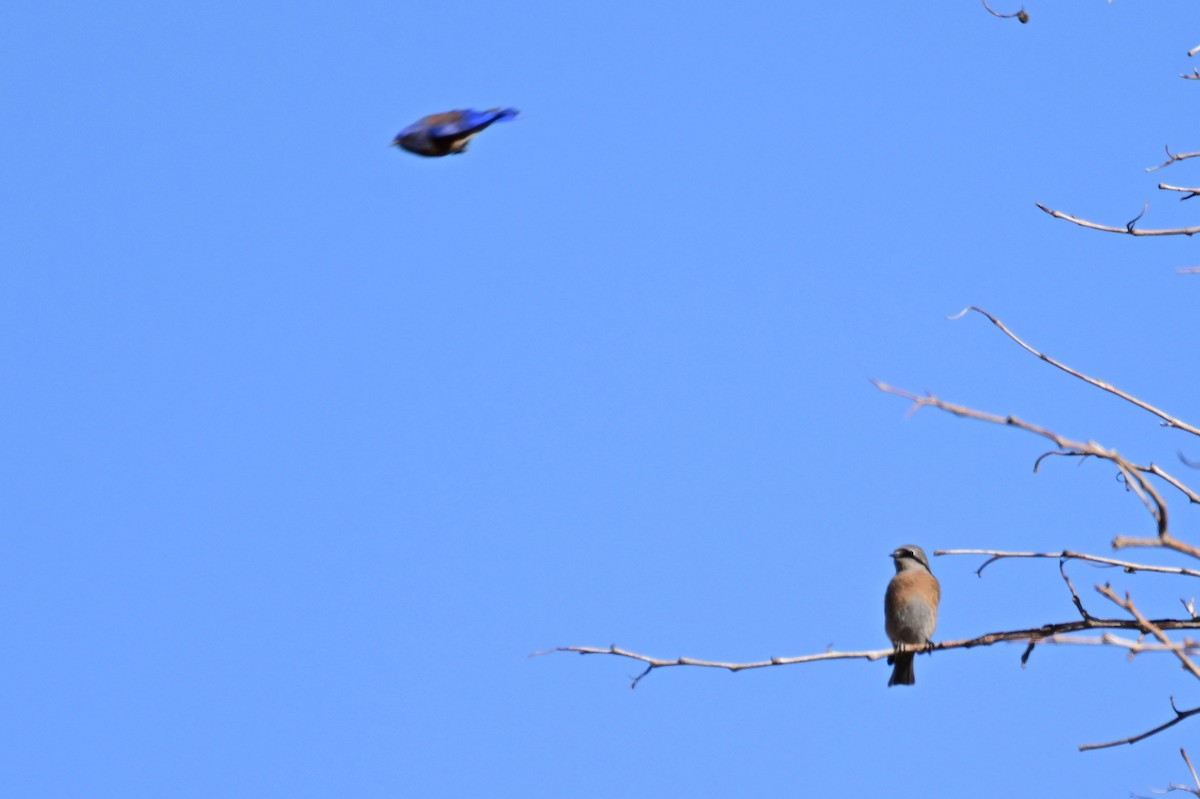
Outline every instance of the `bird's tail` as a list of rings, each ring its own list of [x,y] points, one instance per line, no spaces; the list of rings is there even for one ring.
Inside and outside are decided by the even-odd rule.
[[[896,653],[888,659],[890,663],[894,662],[894,669],[888,683],[889,687],[895,685],[911,685],[915,684],[914,659],[914,653]]]
[[[493,121],[496,122],[511,120],[519,115],[519,111],[514,108],[495,108],[490,110],[486,113],[495,114]]]

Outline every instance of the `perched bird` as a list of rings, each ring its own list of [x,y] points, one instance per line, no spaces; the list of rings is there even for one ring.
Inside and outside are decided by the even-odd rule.
[[[938,606],[940,599],[940,585],[930,570],[928,560],[921,546],[903,545],[891,552],[896,572],[889,584],[885,596],[885,630],[892,643],[921,646],[928,645],[936,627]],[[896,652],[887,661],[895,666],[888,685],[915,685],[915,676],[913,666],[914,652]]]
[[[509,108],[505,109],[496,108],[484,111],[465,109],[429,115],[403,129],[392,141],[392,145],[421,156],[436,157],[465,152],[471,139],[493,123],[513,119],[518,115],[518,110]]]

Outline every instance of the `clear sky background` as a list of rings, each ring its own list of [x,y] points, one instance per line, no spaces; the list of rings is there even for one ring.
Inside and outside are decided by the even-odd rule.
[[[1043,350],[1195,422],[1198,278],[1174,272],[1200,263],[1192,239],[1136,239],[1083,230],[1040,213],[1033,202],[1119,226],[1153,200],[1142,227],[1196,224],[1196,207],[1153,189],[1158,180],[1196,186],[1189,162],[1149,175],[1164,149],[1200,150],[1187,50],[1200,42],[1194,2],[1036,3],[1030,25],[991,18],[979,4],[646,2],[66,3],[11,1],[0,12],[0,204],[4,537],[0,571],[2,794],[35,797],[1124,796],[1188,779],[1177,748],[1200,744],[1196,720],[1135,746],[1080,755],[1075,746],[1142,732],[1200,697],[1172,659],[1091,648],[1039,649],[1023,671],[1014,644],[918,658],[915,689],[889,688],[883,662],[820,663],[736,674],[688,668],[656,672],[630,692],[637,664],[609,657],[526,656],[554,645],[617,645],[655,655],[737,660],[885,646],[881,603],[895,545],[1105,550],[1113,535],[1151,533],[1149,517],[1103,464],[1053,461],[1033,475],[1040,439],[928,410],[906,420],[907,403],[871,388],[869,377],[1037,423],[1178,469],[1176,448],[1200,458],[1197,442],[1027,356],[981,318],[945,319],[968,304],[982,305]],[[1002,563],[976,578],[977,558],[935,558],[944,593],[939,639],[1074,618],[1054,561]],[[464,156],[425,160],[386,147],[397,130],[429,112],[515,106],[522,118],[487,130]],[[1094,613],[1112,615],[1090,586],[1109,579],[1161,616],[1196,590],[1178,578],[1124,575],[1076,564],[1070,569]],[[1194,511],[1170,494],[1177,535],[1200,539]]]

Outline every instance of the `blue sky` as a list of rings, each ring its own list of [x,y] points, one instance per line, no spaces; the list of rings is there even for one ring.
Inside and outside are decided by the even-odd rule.
[[[1143,227],[1195,224],[1194,208],[1153,189],[1159,180],[1195,186],[1189,163],[1148,175],[1163,149],[1197,150],[1187,52],[1200,36],[1186,2],[1039,4],[1029,26],[994,19],[975,3],[538,3],[133,3],[9,3],[0,14],[0,82],[8,111],[0,170],[4,531],[0,623],[6,633],[0,767],[6,795],[145,797],[951,795],[1124,795],[1187,780],[1177,748],[1194,743],[1194,722],[1132,747],[1079,755],[1075,745],[1141,732],[1200,699],[1172,660],[1085,648],[1040,649],[1022,671],[1016,645],[919,657],[914,690],[889,689],[883,663],[814,664],[733,675],[685,668],[655,673],[630,692],[631,661],[527,654],[556,645],[617,645],[655,655],[737,660],[885,646],[881,604],[895,545],[1103,550],[1115,534],[1148,534],[1146,513],[1102,465],[1057,462],[1032,475],[1039,440],[927,411],[905,420],[906,403],[873,390],[868,377],[1028,420],[1162,464],[1197,444],[1023,354],[981,318],[945,319],[970,303],[989,309],[1037,347],[1196,422],[1193,352],[1200,281],[1173,270],[1200,264],[1189,239],[1145,240],[1085,231],[1042,215],[1033,202],[1118,225],[1152,199]],[[953,638],[1073,618],[1054,562],[1003,563],[976,579],[970,559],[936,558],[944,595],[938,637]],[[486,131],[463,157],[422,160],[385,146],[399,129],[428,112],[516,106],[522,118]],[[1077,586],[1110,580],[1154,614],[1174,614],[1187,585],[1074,567]],[[1195,517],[1173,496],[1177,535],[1194,533]]]

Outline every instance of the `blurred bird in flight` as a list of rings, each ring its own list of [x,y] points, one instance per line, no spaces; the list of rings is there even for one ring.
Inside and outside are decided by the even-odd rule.
[[[393,140],[392,145],[421,156],[438,157],[465,152],[471,139],[493,123],[513,119],[518,115],[518,110],[510,108],[497,108],[479,112],[472,109],[458,110],[429,115],[403,129]]]

